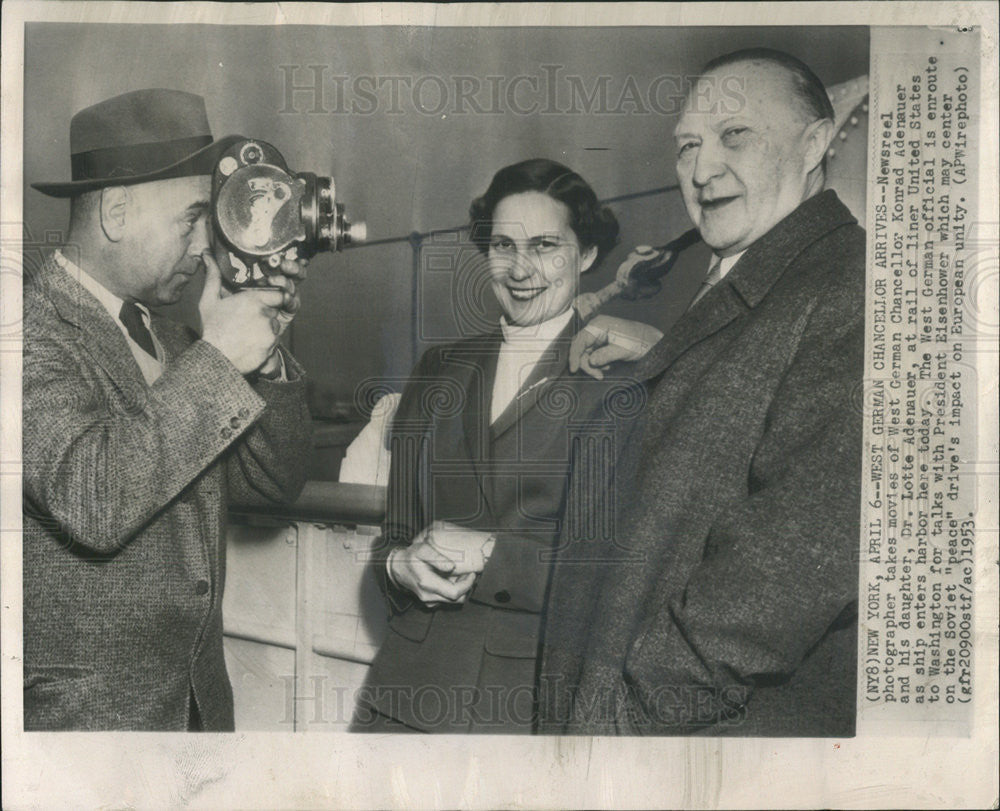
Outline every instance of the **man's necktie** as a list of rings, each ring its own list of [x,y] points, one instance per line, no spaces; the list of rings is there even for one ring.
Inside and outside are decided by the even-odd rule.
[[[721,259],[716,257],[714,262],[700,288],[689,306],[688,310],[695,305],[712,287],[720,281],[721,277]]]
[[[119,316],[133,341],[137,344],[153,358],[157,358],[152,336],[143,319],[142,314],[137,305],[130,301],[123,301]]]

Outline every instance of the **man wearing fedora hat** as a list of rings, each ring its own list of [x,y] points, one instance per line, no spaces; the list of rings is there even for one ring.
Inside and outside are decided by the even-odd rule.
[[[226,291],[213,255],[209,218],[210,176],[216,159],[238,136],[213,141],[201,96],[154,88],[127,93],[80,111],[71,122],[72,182],[33,184],[43,193],[72,200],[67,243],[24,279],[23,450],[24,530],[24,723],[27,730],[61,729],[232,730],[234,725],[232,693],[223,658],[221,605],[225,571],[224,525],[228,500],[291,500],[303,483],[301,459],[309,449],[310,427],[302,368],[276,342],[299,305],[294,280],[302,276],[299,263],[284,261],[276,283],[284,290]],[[175,302],[202,266],[207,276],[199,304],[201,337],[150,309]]]

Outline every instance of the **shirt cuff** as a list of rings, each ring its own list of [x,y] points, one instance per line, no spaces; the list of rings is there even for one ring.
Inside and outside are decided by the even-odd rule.
[[[280,348],[276,348],[275,352],[278,354],[279,364],[278,370],[269,374],[266,374],[258,372],[258,378],[264,380],[275,382],[287,382],[288,380],[285,360],[284,355]]]
[[[387,577],[390,583],[397,588],[402,588],[394,576],[392,570],[392,562],[394,555],[400,551],[400,547],[394,547],[388,554],[386,558],[386,571]]]

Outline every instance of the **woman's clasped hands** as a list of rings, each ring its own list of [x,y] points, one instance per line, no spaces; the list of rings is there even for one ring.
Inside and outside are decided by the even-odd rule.
[[[389,572],[396,584],[408,590],[428,606],[463,603],[467,598],[479,573],[483,570],[492,552],[496,540],[494,535],[488,532],[466,528],[446,521],[436,521],[419,532],[409,546],[394,549],[389,558]]]

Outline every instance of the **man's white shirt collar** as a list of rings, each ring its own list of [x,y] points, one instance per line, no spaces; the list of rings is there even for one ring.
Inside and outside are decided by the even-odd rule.
[[[74,279],[99,301],[122,332],[146,380],[150,384],[158,378],[163,371],[162,359],[164,355],[162,347],[151,328],[151,317],[148,308],[139,302],[135,302],[152,337],[158,358],[153,358],[131,338],[127,329],[120,319],[121,308],[124,301],[70,260],[60,250],[56,250],[53,255],[54,260]]]
[[[719,280],[725,277],[736,263],[746,251],[746,249],[734,255],[720,258],[713,253],[709,267],[711,268],[718,261],[720,264],[720,273]]]

